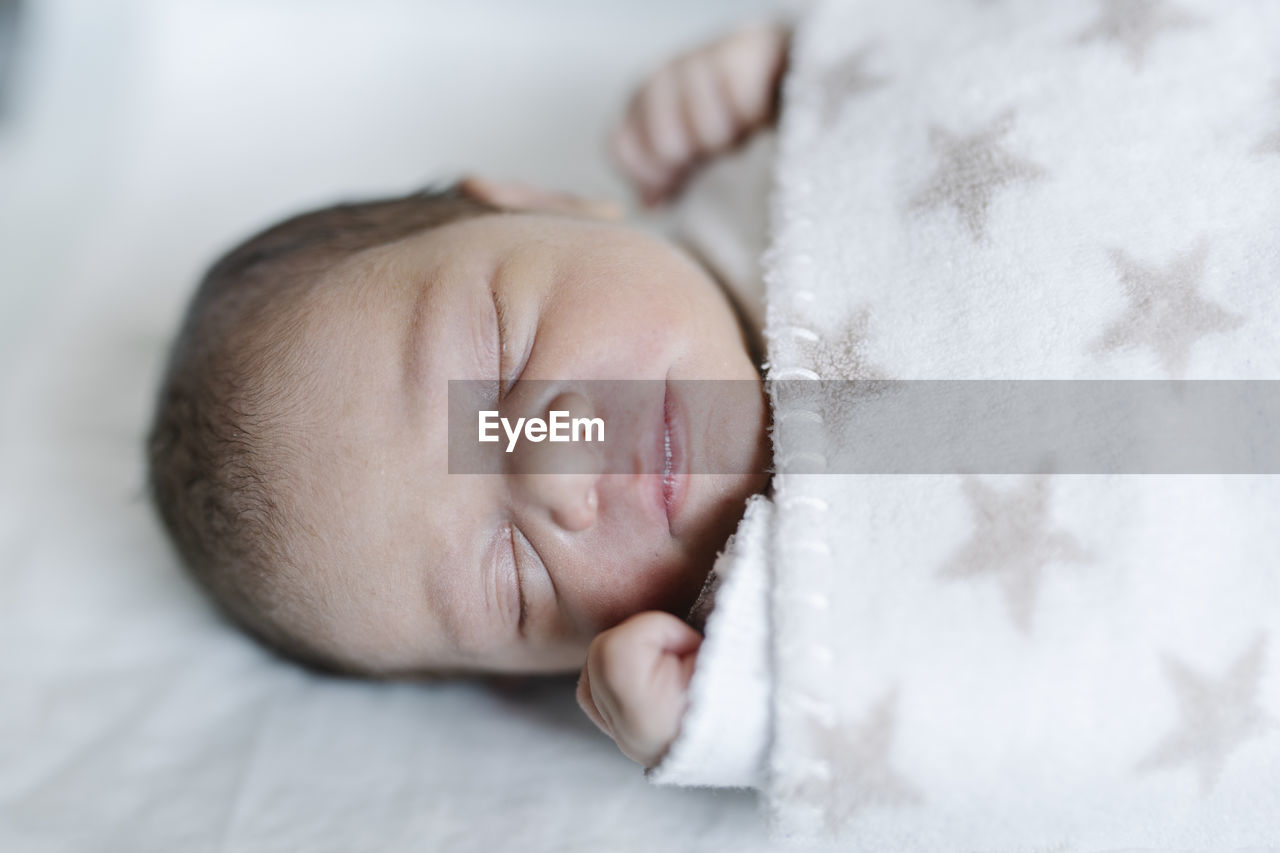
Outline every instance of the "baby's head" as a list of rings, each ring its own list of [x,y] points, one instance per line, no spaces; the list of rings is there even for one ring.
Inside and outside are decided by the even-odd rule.
[[[230,618],[276,651],[324,669],[386,675],[455,671],[555,672],[578,669],[593,635],[642,610],[686,611],[750,496],[766,486],[767,407],[762,393],[726,412],[691,394],[681,401],[693,470],[737,473],[686,475],[664,493],[661,473],[528,473],[516,464],[501,474],[449,474],[447,438],[448,379],[498,380],[503,406],[531,416],[559,406],[610,418],[616,399],[586,399],[576,379],[760,379],[732,305],[710,275],[678,248],[642,232],[588,215],[585,203],[476,180],[459,189],[314,211],[274,226],[231,251],[211,268],[194,297],[171,354],[149,439],[150,490],[166,527],[193,576]],[[519,383],[537,379],[542,392],[521,400]]]

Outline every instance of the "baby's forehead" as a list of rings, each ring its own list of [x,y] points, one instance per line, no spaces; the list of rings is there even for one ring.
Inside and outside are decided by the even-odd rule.
[[[426,317],[458,315],[462,307],[458,298],[486,272],[485,265],[472,259],[464,246],[455,241],[428,240],[429,233],[350,254],[327,267],[296,309],[303,318],[311,317],[319,329],[340,335],[362,330],[369,323],[348,321],[376,319],[371,315],[381,315],[381,320],[419,322]]]

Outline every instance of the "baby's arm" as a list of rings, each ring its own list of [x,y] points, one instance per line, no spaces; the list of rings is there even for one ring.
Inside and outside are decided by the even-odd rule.
[[[627,114],[613,135],[612,148],[615,160],[647,204],[656,204],[671,197],[694,166],[703,159],[731,148],[755,131],[771,123],[775,117],[779,84],[785,67],[790,39],[790,27],[780,24],[746,27],[668,62],[646,80],[632,98]]]
[[[698,632],[672,614],[656,611],[648,611],[634,615],[613,628],[601,633],[593,640],[578,684],[577,699],[584,711],[604,732],[612,737],[625,755],[648,768],[659,762],[678,733],[687,702],[687,691],[702,638]]]

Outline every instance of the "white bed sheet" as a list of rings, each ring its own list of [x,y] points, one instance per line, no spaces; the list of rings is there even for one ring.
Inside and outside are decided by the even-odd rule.
[[[0,133],[0,851],[692,850],[768,849],[752,794],[655,788],[576,710],[570,681],[543,682],[510,694],[472,683],[375,685],[313,676],[271,658],[222,624],[179,571],[142,496],[141,436],[165,346],[199,270],[229,242],[285,213],[336,197],[400,191],[465,167],[587,192],[623,193],[602,156],[602,136],[638,74],[672,51],[773,5],[767,2],[414,0],[35,0],[29,2],[16,97]]]

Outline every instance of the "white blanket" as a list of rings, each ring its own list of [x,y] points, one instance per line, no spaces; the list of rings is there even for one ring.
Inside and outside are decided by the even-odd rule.
[[[821,5],[799,30],[785,94],[767,275],[769,370],[774,392],[776,474],[772,504],[750,514],[716,570],[726,577],[708,627],[681,736],[652,778],[675,783],[760,784],[775,833],[791,839],[836,838],[873,850],[1235,849],[1280,844],[1280,482],[1267,476],[837,474],[860,435],[849,419],[857,395],[796,393],[795,379],[1280,379],[1280,4],[1266,0],[1119,0],[967,2],[901,1]],[[762,695],[768,707],[760,720],[742,710]]]

